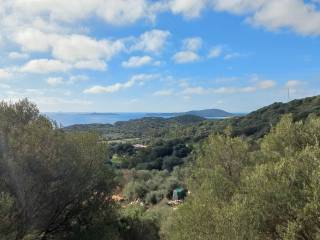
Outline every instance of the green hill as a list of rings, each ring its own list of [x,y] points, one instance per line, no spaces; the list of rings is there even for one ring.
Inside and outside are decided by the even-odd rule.
[[[270,130],[272,126],[276,125],[284,114],[292,114],[295,121],[304,120],[311,114],[320,115],[320,96],[314,96],[316,97],[311,97],[292,101],[288,103],[280,103],[278,102],[253,112],[243,117],[235,118],[231,120],[231,125],[233,126],[235,135],[253,136],[258,138],[266,134]]]
[[[177,116],[172,118],[150,117],[128,121],[118,122],[113,125],[109,124],[98,124],[78,125],[70,126],[65,130],[78,131],[84,131],[93,130],[105,135],[110,139],[152,137],[158,137],[169,136],[174,131],[175,135],[179,134],[183,137],[189,137],[204,138],[213,132],[222,132],[227,126],[231,126],[233,130],[233,135],[238,136],[249,136],[255,138],[260,138],[270,131],[271,127],[277,124],[283,114],[292,114],[295,121],[304,120],[311,114],[320,115],[320,96],[316,96],[303,99],[295,100],[288,103],[275,103],[260,109],[242,117],[233,117],[226,119],[214,120],[210,120],[194,115],[185,115]]]
[[[233,114],[220,109],[205,109],[207,110],[202,110],[190,111],[183,114],[189,115],[193,115],[203,117],[213,118],[217,118],[230,117],[235,115]]]

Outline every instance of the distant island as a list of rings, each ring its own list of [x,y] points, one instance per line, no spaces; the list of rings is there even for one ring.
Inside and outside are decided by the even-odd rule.
[[[217,109],[207,109],[205,110],[195,110],[187,112],[163,113],[157,113],[133,112],[129,113],[121,112],[117,113],[99,112],[78,113],[68,112],[50,112],[44,113],[46,116],[60,124],[65,127],[68,126],[80,124],[115,124],[116,122],[120,122],[132,120],[146,118],[144,117],[168,118],[172,118],[181,116],[193,116],[209,119],[221,119],[244,115],[242,114],[235,114],[227,112],[223,110]],[[188,122],[191,118],[189,117]]]
[[[206,118],[224,118],[236,116],[237,114],[227,112],[223,110],[219,109],[207,109],[203,110],[194,110],[186,112],[167,113],[148,113],[147,116],[152,116],[165,117],[169,116],[172,117],[186,115],[192,115],[201,117]]]

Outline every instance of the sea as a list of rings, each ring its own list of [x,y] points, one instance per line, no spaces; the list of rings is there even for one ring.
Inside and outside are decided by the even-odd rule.
[[[146,117],[159,117],[159,114],[143,113],[76,113],[56,112],[52,112],[48,113],[42,113],[52,120],[56,122],[61,126],[66,127],[77,124],[96,124],[94,123],[103,124],[113,124],[119,121],[127,121],[136,119],[140,119]],[[173,115],[161,115],[161,117],[168,118],[175,116]]]

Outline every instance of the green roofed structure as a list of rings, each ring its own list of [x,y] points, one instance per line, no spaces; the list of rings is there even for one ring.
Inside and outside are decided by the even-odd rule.
[[[187,194],[187,190],[183,188],[176,188],[173,192],[173,200],[184,200],[184,198],[185,198]]]

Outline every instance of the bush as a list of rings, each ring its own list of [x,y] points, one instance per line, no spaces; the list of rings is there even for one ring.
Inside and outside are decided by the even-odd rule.
[[[304,123],[300,122],[294,123],[291,116],[285,116],[275,128],[261,141],[258,149],[249,147],[247,143],[239,138],[217,135],[210,137],[204,147],[190,178],[191,195],[187,199],[186,203],[177,209],[163,227],[162,231],[169,240],[210,239],[318,239],[320,235],[320,200],[320,118],[311,117]],[[256,149],[253,153],[251,149]]]

